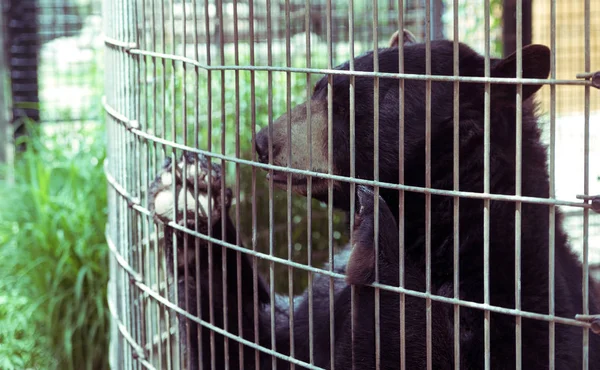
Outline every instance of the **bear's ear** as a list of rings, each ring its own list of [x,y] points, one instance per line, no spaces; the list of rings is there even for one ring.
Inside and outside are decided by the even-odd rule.
[[[550,71],[550,49],[543,45],[532,44],[524,47],[522,50],[522,78],[546,79]],[[491,73],[491,77],[511,78],[515,78],[517,69],[517,58],[516,52],[503,59],[492,60]],[[495,97],[507,99],[513,99],[516,95],[516,85],[508,84],[500,84],[494,86],[494,93]],[[523,84],[523,100],[526,100],[541,88],[542,84]]]
[[[402,32],[402,39],[403,45],[412,44],[417,43],[416,37],[409,30],[405,29]],[[389,41],[389,46],[390,48],[399,46],[400,35],[400,31],[396,31],[391,37]]]

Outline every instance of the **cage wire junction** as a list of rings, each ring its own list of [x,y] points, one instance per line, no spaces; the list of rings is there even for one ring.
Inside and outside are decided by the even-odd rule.
[[[166,369],[195,368],[181,346],[192,339],[181,331],[180,322],[214,333],[205,351],[214,351],[215,335],[225,335],[225,352],[240,351],[243,345],[299,366],[314,368],[313,356],[306,362],[278,352],[189,313],[190,303],[182,305],[178,297],[177,248],[168,253],[163,247],[167,229],[151,215],[148,190],[167,157],[175,164],[182,152],[204,154],[223,169],[221,188],[210,190],[224,195],[224,185],[233,188],[232,218],[236,230],[235,243],[223,242],[216,236],[172,222],[168,226],[217,247],[248,255],[267,281],[272,308],[276,299],[283,299],[293,308],[295,296],[308,288],[310,297],[313,281],[320,275],[331,281],[345,278],[327,261],[352,238],[343,213],[317,200],[274,189],[272,181],[264,181],[262,169],[274,170],[407,192],[444,195],[453,198],[457,214],[459,198],[511,201],[518,208],[527,203],[547,205],[551,220],[561,207],[571,244],[584,265],[581,274],[584,298],[597,287],[589,277],[600,263],[600,218],[590,210],[592,195],[600,193],[600,147],[590,145],[600,139],[600,127],[594,124],[600,117],[599,73],[594,74],[600,63],[600,0],[586,0],[576,3],[561,0],[505,1],[504,6],[514,6],[513,48],[530,41],[551,47],[552,74],[536,97],[541,105],[543,138],[549,147],[550,195],[548,199],[485,193],[473,194],[452,190],[420,188],[313,172],[303,168],[286,168],[258,163],[253,142],[257,131],[311,96],[314,83],[324,74],[338,73],[331,68],[364,52],[387,45],[389,37],[398,29],[410,29],[420,41],[443,37],[458,40],[491,57],[499,57],[511,46],[503,42],[503,4],[496,0],[477,1],[457,0],[347,2],[283,0],[246,1],[180,0],[104,0],[103,7],[106,70],[104,108],[106,114],[109,149],[105,165],[109,188],[109,222],[106,233],[112,256],[110,261],[109,306],[113,319],[110,359],[113,369]],[[584,368],[588,368],[590,314],[584,306],[579,318],[547,315],[468,301],[379,284],[377,289],[420,297],[452,306],[455,314],[464,306],[514,315],[517,327],[523,317],[580,328],[584,343]],[[376,72],[360,72],[365,77],[467,82],[470,78],[451,76],[392,76]],[[198,253],[198,243],[184,246],[185,253]],[[485,369],[489,368],[489,330],[487,330]],[[214,264],[213,269],[228,269],[237,265]],[[549,224],[549,235],[555,235],[554,223]],[[523,346],[518,335],[514,347]],[[215,287],[227,288],[226,280]],[[307,341],[314,341],[312,328]],[[460,367],[458,355],[453,365]],[[479,82],[498,82],[483,78]]]

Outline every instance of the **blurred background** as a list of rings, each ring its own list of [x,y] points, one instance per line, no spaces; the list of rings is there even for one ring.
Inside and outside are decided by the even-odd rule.
[[[103,30],[119,28],[130,19],[117,12],[102,20],[102,2],[92,0],[2,0],[0,12],[0,201],[0,369],[108,369],[109,315],[106,296],[109,252],[104,238],[107,219],[106,179],[103,167],[107,144],[103,99],[105,84],[105,63],[116,63],[105,52]],[[168,117],[178,128],[181,119],[198,119],[197,105],[202,106],[211,91],[213,109],[201,111],[204,119],[209,116],[216,123],[210,137],[200,122],[197,137],[188,136],[189,143],[233,155],[238,145],[241,158],[251,158],[251,125],[264,126],[270,119],[284,113],[288,107],[306,100],[308,85],[322,76],[294,74],[289,82],[284,73],[273,73],[272,84],[257,71],[253,97],[248,73],[241,73],[239,89],[234,91],[234,72],[208,80],[205,74],[190,83],[190,75],[173,64],[141,58],[141,92],[151,96],[166,96],[170,101],[141,100],[139,118],[158,136],[166,135],[159,123]],[[209,0],[192,2],[151,0],[128,1],[135,6],[138,42],[146,49],[190,57],[206,64],[208,54],[214,63],[247,65],[250,61],[250,8],[247,0]],[[330,59],[335,66],[350,57],[349,1],[332,1],[332,54],[328,55],[325,0],[312,0],[308,10],[305,0],[270,0],[271,43],[267,43],[267,2],[254,0],[254,34],[255,64],[266,65],[270,54],[273,65],[286,66],[286,36],[290,34],[291,66],[326,68]],[[327,260],[329,243],[339,248],[348,240],[344,215],[334,212],[333,232],[329,234],[327,207],[315,201],[309,206],[305,198],[293,196],[289,203],[285,192],[274,192],[274,225],[269,225],[268,190],[259,176],[255,198],[257,202],[257,249],[267,252],[270,232],[274,235],[275,255],[286,258],[291,247],[293,261],[307,263],[307,235],[312,237],[312,264],[320,265]],[[584,188],[584,88],[559,85],[556,89],[556,198],[574,201]],[[556,78],[571,79],[584,70],[584,2],[556,0]],[[354,2],[354,51],[356,55],[373,48],[373,17],[376,9],[379,46],[385,46],[398,25],[398,1]],[[515,0],[490,0],[491,55],[498,57],[515,50]],[[482,0],[458,0],[459,39],[483,53],[484,49],[485,14]],[[551,45],[550,0],[523,0],[524,44],[532,42]],[[590,194],[600,194],[600,94],[592,90],[590,104]],[[453,0],[431,0],[431,38],[454,38]],[[246,246],[252,243],[251,211],[251,167],[241,167],[239,189],[240,228]],[[425,37],[425,0],[404,0],[404,25],[421,40]],[[600,70],[600,0],[591,0],[591,70]],[[565,209],[566,225],[574,250],[580,252],[583,245],[583,220],[580,208]],[[600,266],[600,218],[593,213],[590,217],[590,261],[593,272]],[[545,140],[549,140],[550,87],[546,86],[538,96]],[[288,292],[287,267],[276,266],[276,291]],[[306,273],[294,272],[294,291],[304,290]],[[232,126],[224,123],[240,121],[240,141],[236,141]],[[229,186],[235,185],[235,166],[228,166],[227,171]],[[221,7],[223,23],[220,27],[215,17],[217,7]],[[237,39],[233,36],[234,10],[237,17]],[[292,92],[289,103],[285,95],[288,81]],[[238,95],[240,117],[232,105]],[[307,206],[312,208],[312,226],[307,218]],[[292,242],[288,241],[288,222],[291,226]],[[310,49],[306,43],[306,31],[310,32]],[[205,10],[212,21],[205,25]],[[271,108],[264,100],[271,93]],[[170,93],[188,90],[187,95]]]

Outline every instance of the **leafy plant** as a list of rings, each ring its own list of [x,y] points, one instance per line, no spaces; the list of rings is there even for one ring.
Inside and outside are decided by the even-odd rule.
[[[35,334],[35,325],[31,325],[32,321],[32,314],[35,309],[28,298],[19,294],[20,292],[14,290],[15,279],[3,280],[0,284],[0,368],[6,370],[33,368],[48,368],[52,366],[52,360],[44,355],[42,348],[47,346],[46,339]]]
[[[51,364],[61,369],[108,369],[109,316],[106,308],[107,262],[107,249],[104,238],[104,229],[106,221],[106,191],[102,165],[105,155],[103,135],[96,126],[75,130],[71,124],[66,133],[60,129],[45,135],[34,127],[30,127],[30,137],[26,139],[28,150],[16,158],[12,182],[2,176],[0,191],[3,207],[0,211],[0,256],[3,266],[0,272],[0,325],[4,330],[0,336],[3,351],[13,351],[5,355],[13,364],[3,364],[2,368],[48,368]]]

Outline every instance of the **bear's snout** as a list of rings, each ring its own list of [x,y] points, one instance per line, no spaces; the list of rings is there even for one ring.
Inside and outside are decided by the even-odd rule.
[[[255,142],[255,146],[257,155],[260,162],[265,164],[269,163],[269,125],[260,130],[256,135]],[[282,143],[280,138],[276,130],[276,127],[272,127],[271,139],[272,141],[272,164],[277,165],[283,165],[278,161],[278,157],[284,143]]]
[[[276,166],[324,173],[328,173],[327,140],[327,101],[312,100],[310,106],[310,117],[307,113],[308,108],[306,103],[299,104],[286,114],[282,115],[268,126],[261,129],[256,135],[254,143],[258,159],[261,163],[268,163]],[[305,194],[307,179],[305,175],[292,174],[293,190],[300,194]],[[319,193],[327,194],[327,181],[318,177],[312,179],[312,193],[314,197]],[[282,187],[287,187],[287,171],[273,169],[270,176],[275,183]],[[333,173],[337,173],[336,168],[334,163]]]

